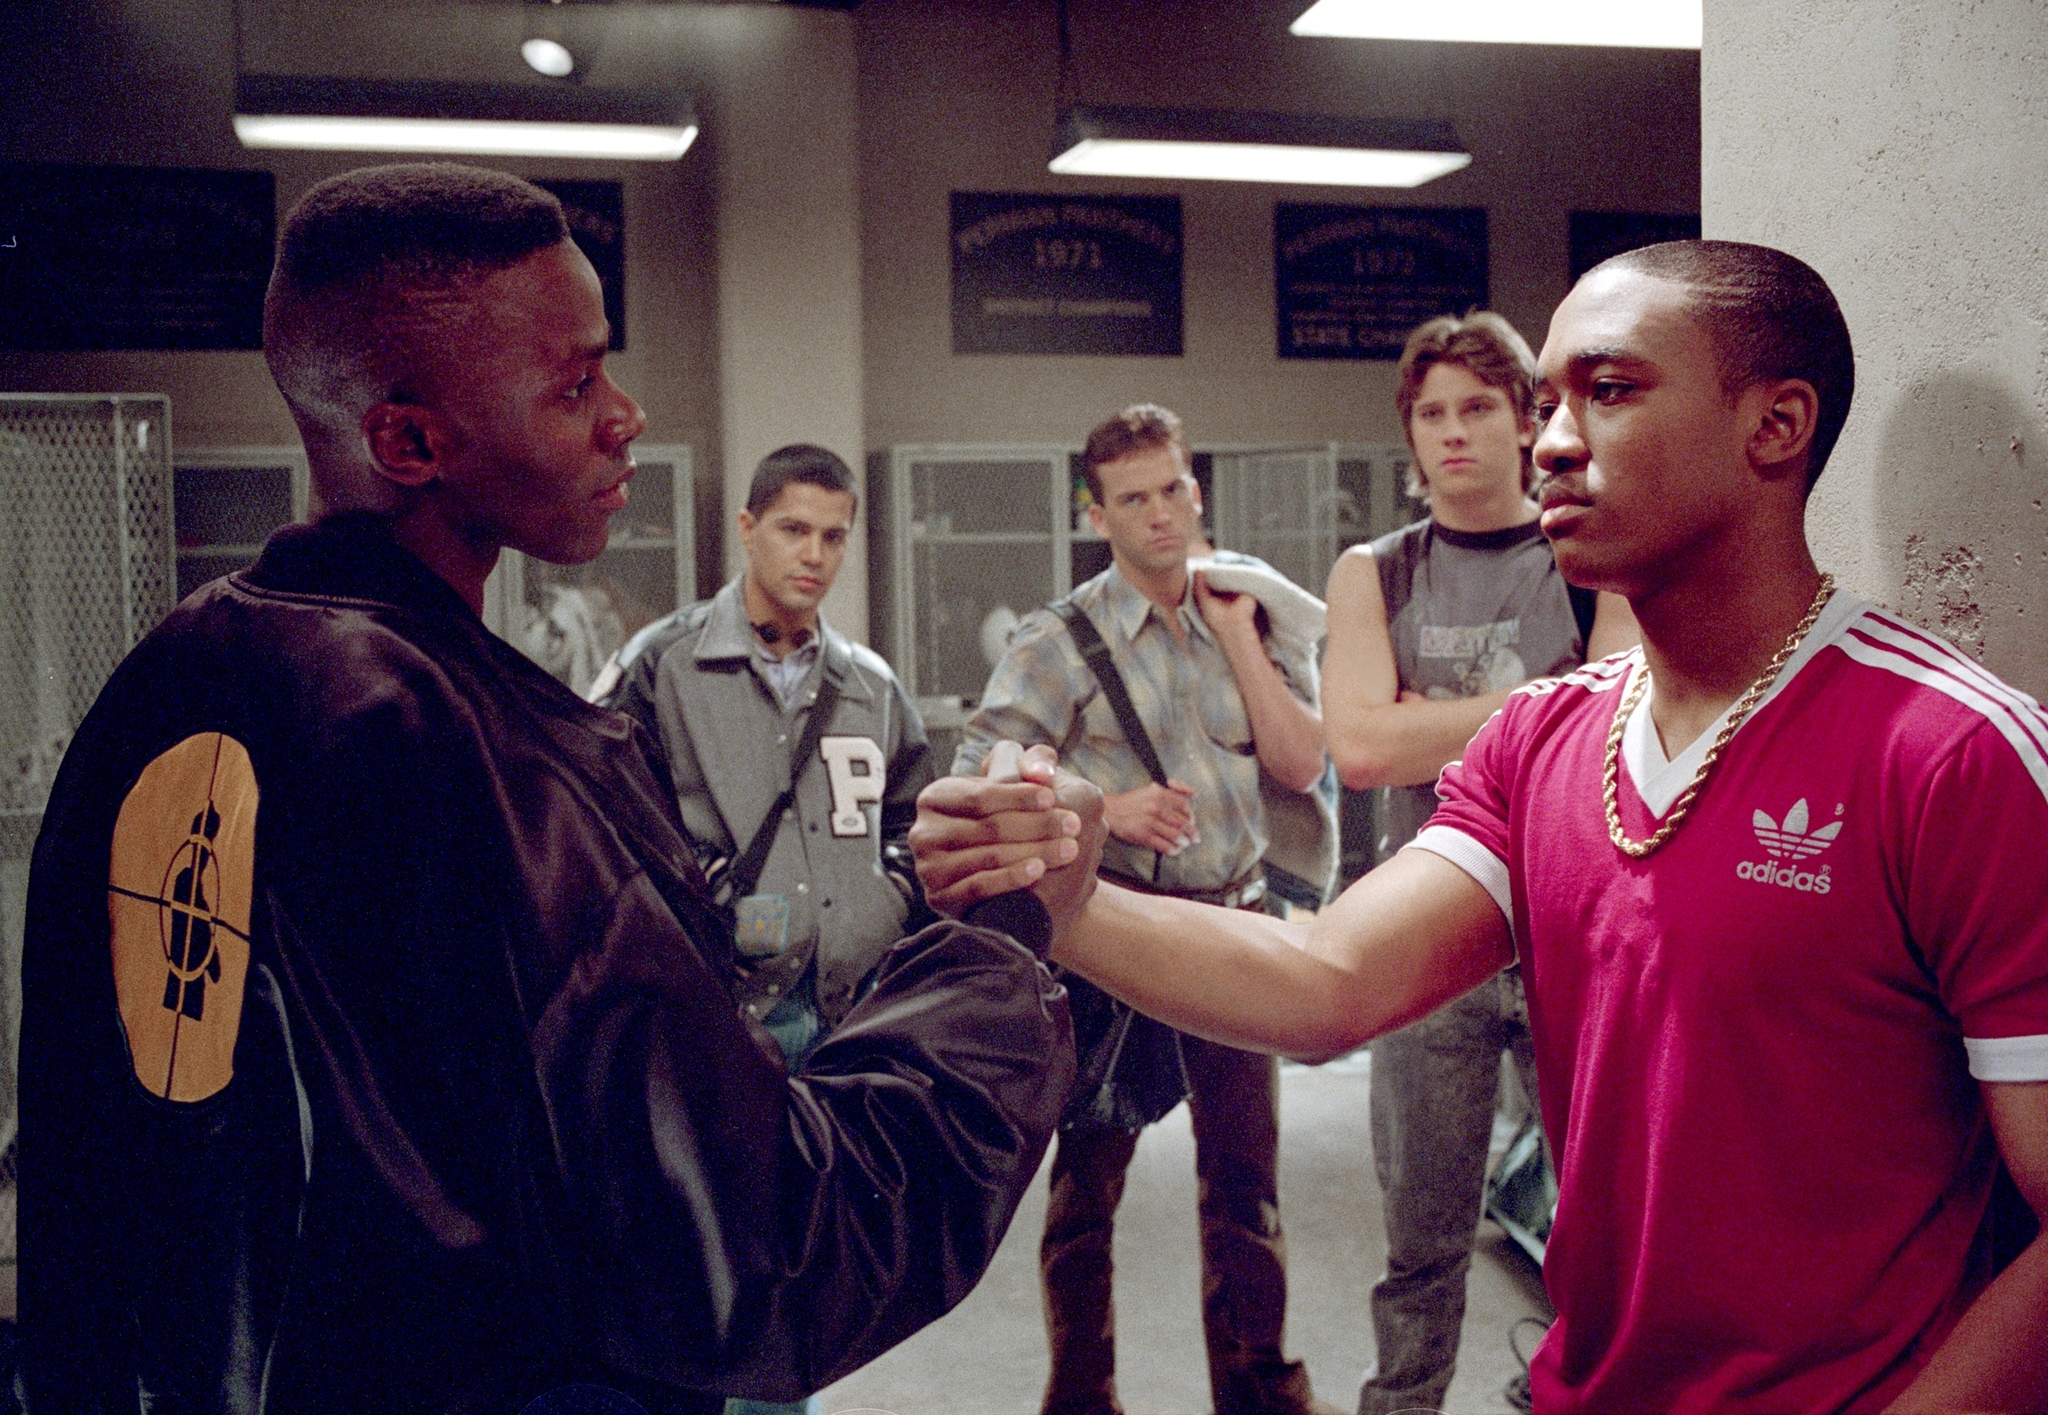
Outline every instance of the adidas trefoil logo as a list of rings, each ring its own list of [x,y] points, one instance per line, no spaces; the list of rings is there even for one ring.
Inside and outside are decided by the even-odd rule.
[[[1781,824],[1760,808],[1753,811],[1752,822],[1755,835],[1771,858],[1737,865],[1737,878],[1824,895],[1831,890],[1830,867],[1823,864],[1816,873],[1798,869],[1799,863],[1822,853],[1837,839],[1845,823],[1839,819],[1809,832],[1810,815],[1807,801],[1802,797],[1787,811]]]
[[[1796,801],[1787,813],[1781,828],[1762,810],[1753,811],[1753,826],[1759,840],[1774,857],[1797,861],[1819,854],[1829,846],[1841,832],[1844,823],[1839,820],[1808,834],[1809,813],[1806,799]]]

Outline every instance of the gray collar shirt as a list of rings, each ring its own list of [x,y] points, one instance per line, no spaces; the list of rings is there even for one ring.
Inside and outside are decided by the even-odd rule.
[[[771,688],[785,712],[791,707],[799,689],[805,685],[819,657],[821,636],[815,633],[804,643],[778,659],[753,633],[749,635],[751,653],[756,671]]]

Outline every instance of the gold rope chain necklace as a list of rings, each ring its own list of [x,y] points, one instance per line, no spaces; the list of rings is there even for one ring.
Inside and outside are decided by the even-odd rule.
[[[1632,858],[1643,859],[1663,845],[1683,822],[1724,748],[1807,636],[1835,589],[1832,575],[1823,574],[1816,594],[1804,616],[1769,663],[1734,706],[1728,720],[1708,750],[1692,780],[1673,805],[1661,826],[1645,841],[1630,840],[1623,829],[1618,806],[1618,784],[1622,741],[1626,724],[1648,688],[1651,675],[1646,661],[1623,696],[1607,736],[1603,775],[1603,797],[1608,834],[1616,848]]]

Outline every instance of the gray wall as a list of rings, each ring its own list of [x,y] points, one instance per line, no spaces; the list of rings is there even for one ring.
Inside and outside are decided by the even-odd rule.
[[[0,160],[66,161],[269,170],[276,174],[280,212],[317,180],[373,159],[361,156],[249,151],[231,133],[233,50],[228,0],[18,0],[0,21],[0,44],[19,61],[0,92]],[[677,164],[513,160],[495,164],[528,176],[621,179],[625,182],[629,350],[615,357],[619,379],[648,405],[650,440],[705,445],[716,425],[711,275],[711,150],[695,150]],[[410,17],[392,5],[281,5],[272,0],[242,0],[250,67],[295,71],[518,80],[517,7],[445,6]],[[9,389],[171,392],[177,438],[192,444],[295,443],[296,434],[257,353],[0,354],[0,377]],[[671,82],[693,79],[679,46],[669,46]]]
[[[529,176],[616,177],[625,183],[629,344],[614,373],[648,410],[650,441],[691,443],[697,454],[700,563],[708,577],[753,461],[781,441],[821,440],[847,453],[915,441],[1071,441],[1113,407],[1143,396],[1176,405],[1203,443],[1397,440],[1390,364],[1282,362],[1274,352],[1271,228],[1275,200],[1486,206],[1491,221],[1493,301],[1537,343],[1567,282],[1567,213],[1573,209],[1694,211],[1699,171],[1698,56],[1687,53],[1389,43],[1289,37],[1299,0],[1075,0],[1072,6],[1079,97],[1091,101],[1449,118],[1476,156],[1470,169],[1409,192],[1069,180],[1045,171],[1057,99],[1053,0],[865,0],[852,15],[761,5],[631,4],[563,7],[570,21],[606,33],[592,83],[677,86],[695,95],[705,124],[698,146],[678,164],[509,162]],[[248,152],[231,136],[232,0],[20,0],[0,8],[0,49],[19,59],[0,95],[0,158],[270,169],[282,203],[364,157]],[[1187,356],[1177,359],[953,357],[948,326],[947,195],[952,190],[1178,191],[1185,203]],[[251,69],[527,81],[516,54],[521,5],[423,0],[240,0]],[[0,388],[166,391],[183,445],[290,443],[295,433],[256,353],[0,354]],[[843,628],[863,632],[867,605],[864,548],[857,547],[827,609]]]
[[[0,49],[19,61],[0,93],[0,159],[269,170],[276,175],[280,214],[317,180],[376,159],[362,155],[248,151],[230,129],[234,66],[230,0],[21,0],[0,8]],[[696,92],[708,135],[679,163],[621,163],[520,159],[490,164],[528,176],[621,180],[625,199],[628,349],[612,358],[613,375],[644,404],[649,418],[648,441],[691,443],[708,504],[715,504],[721,442],[715,220],[720,96],[710,82],[719,35],[690,32],[612,43],[599,55],[602,82],[665,82]],[[246,59],[251,69],[404,77],[430,75],[497,82],[530,78],[517,56],[519,7],[242,0]],[[0,389],[164,392],[172,397],[174,438],[179,446],[297,445],[297,434],[257,352],[109,352],[66,354],[0,354]],[[646,16],[679,31],[696,6]]]
[[[929,441],[1070,442],[1120,405],[1145,397],[1176,407],[1199,442],[1399,441],[1391,363],[1281,361],[1275,353],[1272,212],[1277,200],[1375,205],[1484,206],[1489,211],[1492,301],[1537,345],[1567,285],[1569,210],[1694,211],[1698,192],[1698,57],[1695,53],[1490,45],[1408,44],[1289,36],[1301,0],[1076,0],[1070,7],[1077,96],[1085,102],[1449,119],[1475,158],[1469,168],[1410,191],[1064,178],[1046,171],[1058,101],[1056,14],[1052,0],[866,0],[854,14],[859,44],[867,435],[872,446]],[[955,190],[1179,193],[1184,203],[1185,357],[952,356],[949,339],[948,192]]]
[[[1808,514],[1819,560],[1851,587],[1939,631],[2035,697],[2048,696],[2048,202],[2048,5],[2026,0],[1709,0],[1702,71],[1704,233],[1777,245],[1812,263],[1837,291],[1857,346],[1859,387],[1853,412]]]

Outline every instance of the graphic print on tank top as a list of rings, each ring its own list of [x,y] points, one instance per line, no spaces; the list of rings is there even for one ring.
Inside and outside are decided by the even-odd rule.
[[[1567,587],[1536,521],[1486,532],[1460,532],[1425,520],[1374,541],[1372,549],[1381,568],[1383,597],[1390,610],[1389,632],[1401,686],[1438,700],[1461,699],[1504,691],[1534,678],[1567,672],[1583,660],[1584,646]],[[1382,859],[1409,842],[1438,805],[1433,782],[1389,789],[1381,848]],[[1406,585],[1397,582],[1403,570],[1411,576]]]

